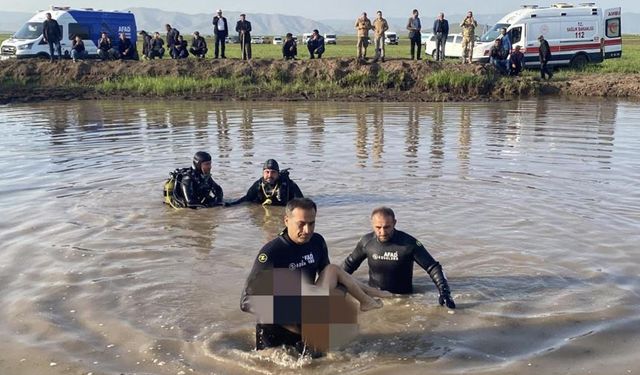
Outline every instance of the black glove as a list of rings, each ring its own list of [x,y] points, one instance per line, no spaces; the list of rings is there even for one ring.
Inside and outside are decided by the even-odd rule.
[[[451,294],[441,294],[439,297],[439,304],[442,306],[446,304],[446,306],[450,309],[455,309],[456,307],[455,303],[450,295]]]
[[[441,266],[438,262],[434,265],[429,269],[428,268],[428,273],[434,283],[438,289],[440,294],[439,299],[439,303],[441,306],[446,304],[447,307],[451,309],[455,309],[455,304],[451,296],[450,290],[446,279]]]

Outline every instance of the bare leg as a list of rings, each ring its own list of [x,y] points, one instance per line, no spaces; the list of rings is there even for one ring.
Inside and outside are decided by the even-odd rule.
[[[354,278],[353,278],[356,283],[358,283],[358,286],[368,295],[372,297],[376,297],[385,298],[393,297],[393,293],[379,289],[368,285]]]
[[[383,304],[379,299],[375,299],[366,294],[354,278],[336,265],[330,264],[322,271],[316,284],[333,290],[339,283],[344,285],[352,296],[360,302],[360,311],[366,311],[381,308]]]

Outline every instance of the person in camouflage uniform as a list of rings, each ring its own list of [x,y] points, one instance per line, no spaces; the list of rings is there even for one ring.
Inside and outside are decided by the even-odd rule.
[[[462,62],[465,63],[471,63],[475,41],[475,30],[477,26],[477,21],[474,19],[472,11],[468,11],[466,18],[461,22],[460,26],[462,29],[463,38],[462,43],[462,51],[463,49]]]

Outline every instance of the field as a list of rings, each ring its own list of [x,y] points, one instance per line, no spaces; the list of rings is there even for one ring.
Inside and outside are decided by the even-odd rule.
[[[640,73],[640,35],[624,35],[623,40],[623,57],[619,59],[610,59],[601,64],[589,65],[580,71],[564,69],[558,73],[557,78],[566,77],[582,73]],[[327,45],[323,58],[353,58],[356,54],[356,38],[352,36],[339,36],[337,45]],[[265,44],[252,44],[252,58],[282,59],[281,45]],[[392,45],[386,46],[386,57],[390,59],[396,59],[409,58],[409,46],[406,38],[402,38],[399,45]],[[226,54],[228,58],[239,59],[241,55],[240,44],[226,44]],[[309,55],[305,45],[298,45],[298,59],[308,59]],[[207,58],[213,58],[213,49],[214,43],[212,37],[205,37],[209,48]],[[373,57],[374,51],[372,45],[368,49],[368,56]],[[0,42],[8,38],[9,34],[0,34]],[[449,59],[446,63],[453,64],[458,63],[458,59]],[[139,39],[137,46],[140,51],[142,44]],[[536,75],[534,70],[524,73]]]

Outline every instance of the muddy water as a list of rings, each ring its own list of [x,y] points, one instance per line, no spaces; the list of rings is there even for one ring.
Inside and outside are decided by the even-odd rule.
[[[321,103],[85,102],[0,106],[0,245],[0,374],[207,374],[266,373],[352,374],[397,372],[414,373],[628,374],[640,372],[636,355],[640,342],[640,130],[640,106],[629,102],[561,101],[556,99],[487,104],[345,104]],[[238,198],[260,173],[260,163],[275,156],[308,195],[319,203],[317,230],[328,240],[332,262],[339,264],[368,229],[368,212],[381,203],[396,209],[399,228],[418,237],[444,266],[459,308],[454,312],[438,306],[436,290],[420,268],[415,270],[416,295],[386,301],[384,309],[360,314],[360,336],[352,343],[320,360],[297,359],[282,349],[253,352],[253,318],[239,311],[240,290],[259,247],[279,231],[282,209],[248,206],[203,210],[173,210],[161,204],[161,184],[171,169],[188,165],[193,152],[203,149],[214,155],[214,178],[223,186],[227,199]],[[365,264],[356,274],[366,280]]]

